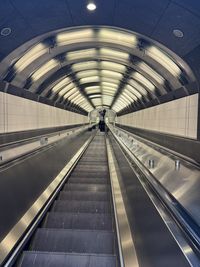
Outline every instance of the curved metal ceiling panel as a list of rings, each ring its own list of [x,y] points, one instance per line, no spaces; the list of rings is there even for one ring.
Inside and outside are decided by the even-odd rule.
[[[25,53],[21,54],[8,71],[5,79],[9,79],[14,84],[18,84],[35,93],[46,91],[46,96],[58,103],[71,103],[77,105],[88,113],[94,108],[106,106],[112,108],[117,112],[119,112],[136,103],[143,104],[150,99],[154,99],[161,95],[165,94],[169,90],[173,90],[172,84],[181,87],[181,77],[184,76],[186,81],[189,78],[178,62],[168,53],[148,40],[142,41],[147,45],[141,46],[141,36],[133,33],[106,27],[84,27],[64,31],[51,35],[47,38],[29,48]],[[49,77],[58,72],[64,67],[67,68],[63,75],[49,87],[39,89]],[[54,45],[48,45],[48,40],[54,39]],[[166,86],[167,82],[166,77],[170,77],[170,83]],[[163,71],[160,71],[159,66],[162,61]],[[78,49],[74,48],[78,43]],[[60,47],[62,47],[62,53],[60,53]],[[142,58],[149,58],[149,61]],[[158,68],[153,67],[153,62],[156,67]]]
[[[155,100],[158,104],[161,97],[196,80],[193,73],[187,64],[179,57],[165,47],[144,36],[152,37],[180,55],[184,55],[199,44],[200,12],[198,8],[193,8],[193,1],[188,2],[147,0],[117,0],[101,1],[97,0],[97,12],[92,14],[87,13],[84,0],[72,1],[60,0],[58,6],[53,0],[45,1],[36,0],[32,2],[19,0],[13,1],[9,0],[0,9],[0,26],[10,26],[15,34],[25,26],[26,32],[9,36],[7,40],[0,37],[0,55],[5,58],[0,65],[0,76],[15,85],[52,100],[57,104],[62,103],[67,107],[75,106],[81,110],[88,112],[95,108],[104,106],[112,108],[119,113],[128,112],[135,107],[140,108],[147,107],[150,102]],[[134,32],[112,27],[91,26],[70,28],[66,30],[56,30],[76,25],[111,25],[136,31],[140,34]],[[183,29],[184,38],[178,40],[173,34],[172,24]],[[7,56],[7,54],[23,43],[25,44]],[[45,34],[25,43],[27,40],[43,33]],[[10,14],[11,19],[5,19],[5,13]],[[194,25],[197,27],[191,27],[187,25]],[[186,24],[184,17],[188,19]],[[185,36],[190,37],[186,41]]]

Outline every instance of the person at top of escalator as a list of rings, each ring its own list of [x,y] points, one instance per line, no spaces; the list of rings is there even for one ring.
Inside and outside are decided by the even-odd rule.
[[[105,118],[106,110],[104,109],[105,110],[101,110],[99,113],[99,120],[100,118],[99,123],[99,128],[101,132],[104,132],[105,130]]]

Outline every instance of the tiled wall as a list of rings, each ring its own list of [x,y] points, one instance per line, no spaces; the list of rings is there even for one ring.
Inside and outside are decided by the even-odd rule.
[[[119,124],[131,126],[139,128],[151,130],[181,136],[196,139],[197,137],[197,127],[198,105],[198,94],[186,97],[166,103],[153,107],[136,112],[118,117],[117,121]]]
[[[88,123],[88,118],[85,116],[71,112],[47,105],[26,99],[8,94],[0,92],[0,133],[4,133],[16,131],[20,131],[34,129],[52,127],[74,124]]]

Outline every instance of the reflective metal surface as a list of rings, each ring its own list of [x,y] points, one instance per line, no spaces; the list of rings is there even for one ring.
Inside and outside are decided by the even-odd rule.
[[[199,193],[200,183],[200,169],[196,166],[189,162],[173,155],[171,155],[165,151],[161,149],[155,148],[140,141],[130,134],[130,135],[126,132],[122,131],[117,128],[118,136],[123,142],[131,151],[149,170],[154,176],[173,196],[187,211],[193,218],[200,227],[200,212],[199,208],[200,204],[200,197]],[[150,159],[154,160],[155,165],[154,168],[149,168],[149,161]]]
[[[42,208],[55,190],[62,181],[69,173],[73,167],[75,163],[79,157],[83,152],[91,141],[92,137],[90,137],[67,164],[55,178],[51,183],[43,192],[39,197],[27,211],[23,216],[18,222],[4,238],[1,242],[0,245],[0,263],[2,263],[14,247],[28,227],[31,224],[38,213]]]
[[[73,170],[64,182],[56,191],[55,198],[48,207],[45,205],[46,212],[41,223],[35,226],[35,230],[30,237],[16,261],[16,266],[21,267],[33,266],[38,267],[49,266],[64,267],[62,266],[77,267],[101,267],[105,266],[112,267],[118,266],[118,248],[116,240],[116,230],[113,218],[113,210],[109,172],[107,160],[107,154],[105,138],[105,134],[100,132],[96,134],[84,152],[78,160],[76,165]]]
[[[53,134],[46,135],[45,137],[43,136],[39,136],[39,137],[28,140],[21,141],[16,143],[16,145],[12,143],[10,145],[6,146],[4,144],[3,148],[0,148],[0,156],[1,160],[0,161],[0,165],[17,158],[23,156],[28,153],[30,153],[42,147],[52,144],[61,140],[67,136],[76,133],[80,132],[85,130],[88,126],[80,126],[82,127],[77,127],[75,128],[57,132]]]
[[[106,141],[108,157],[108,161],[110,174],[111,183],[113,198],[113,202],[114,206],[115,216],[117,227],[118,241],[120,249],[120,259],[121,267],[123,266],[128,267],[139,267],[139,263],[138,262],[135,248],[134,243],[131,232],[130,227],[127,216],[125,207],[119,182],[118,177],[120,175],[118,170],[117,169],[117,163],[114,157],[110,143],[107,137]]]
[[[176,214],[177,218],[179,217],[179,222],[183,224],[185,228],[187,233],[191,234],[191,238],[194,238],[197,243],[199,242],[199,238],[195,231],[191,226],[192,225],[187,225],[187,218],[185,222],[185,215],[180,213],[179,208],[176,203],[171,198],[170,193],[157,182],[154,178],[149,176],[150,173],[156,173],[153,169],[149,167],[149,163],[148,158],[154,156],[154,160],[157,159],[157,164],[155,164],[155,169],[159,169],[158,161],[159,157],[155,157],[156,153],[148,153],[153,148],[149,148],[147,153],[146,145],[143,146],[143,144],[137,140],[137,146],[131,146],[132,140],[130,141],[131,137],[127,138],[127,134],[122,132],[117,135],[115,134],[116,130],[113,131],[113,132],[118,141],[126,152],[126,153],[136,164],[143,172],[147,180],[151,185],[157,192],[160,197],[165,201],[174,214]],[[172,218],[162,207],[160,200],[158,201],[152,193],[147,188],[147,183],[141,179],[140,174],[138,177],[146,191],[160,214],[168,228],[174,237],[176,241],[186,257],[191,266],[199,266],[200,263],[196,253],[196,249],[194,243],[192,246],[189,240],[182,231],[181,225],[176,222]],[[160,173],[161,179],[163,175],[165,176],[165,169],[162,168]],[[174,162],[169,156],[169,158],[173,163],[173,171],[177,173],[177,169],[174,169]],[[185,163],[185,167],[191,164]],[[191,171],[196,167],[192,166]],[[178,168],[181,168],[178,162]],[[169,186],[171,182],[168,180]],[[158,180],[158,181],[162,181],[162,179]],[[110,128],[112,132],[113,129]],[[144,167],[145,164],[146,170]],[[155,152],[159,153],[158,151]]]

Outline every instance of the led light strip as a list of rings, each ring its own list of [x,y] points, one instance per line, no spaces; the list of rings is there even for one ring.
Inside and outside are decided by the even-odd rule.
[[[56,45],[53,49],[56,49],[56,46],[61,47],[77,44],[82,44],[82,48],[87,43],[90,48],[78,49],[74,51],[64,52],[63,57],[64,60],[61,64],[59,60],[53,58],[46,62],[37,69],[33,71],[30,77],[33,82],[41,83],[43,78],[66,64],[70,64],[74,73],[83,85],[90,83],[100,83],[100,91],[102,94],[102,101],[104,92],[103,93],[102,83],[109,83],[114,84],[118,87],[130,62],[131,54],[134,54],[134,49],[137,49],[138,42],[138,38],[136,34],[115,29],[102,27],[96,29],[90,28],[76,29],[58,33],[55,37]],[[156,88],[154,82],[158,83],[160,86],[164,86],[165,80],[161,75],[145,62],[136,62],[136,67],[140,70],[132,73],[131,77],[127,82],[126,89],[130,91],[121,90],[128,99],[133,98],[133,102],[136,101],[135,97],[140,98],[147,95],[149,92],[154,94]],[[178,79],[182,71],[176,62],[168,54],[158,47],[151,45],[145,49],[145,55],[164,67],[171,75]],[[17,74],[22,72],[30,65],[41,58],[46,54],[50,54],[50,49],[46,44],[38,43],[27,51],[22,57],[17,60],[13,66]],[[67,99],[68,93],[67,87],[70,81],[69,76],[55,85],[52,89],[52,96],[58,93],[60,97]],[[114,44],[119,44],[121,49],[114,47]],[[116,92],[110,90],[110,94],[116,95]],[[98,43],[99,47],[95,48],[94,44]],[[69,100],[73,101],[73,97]],[[96,59],[101,60],[96,62]],[[89,104],[91,109],[93,107]]]

